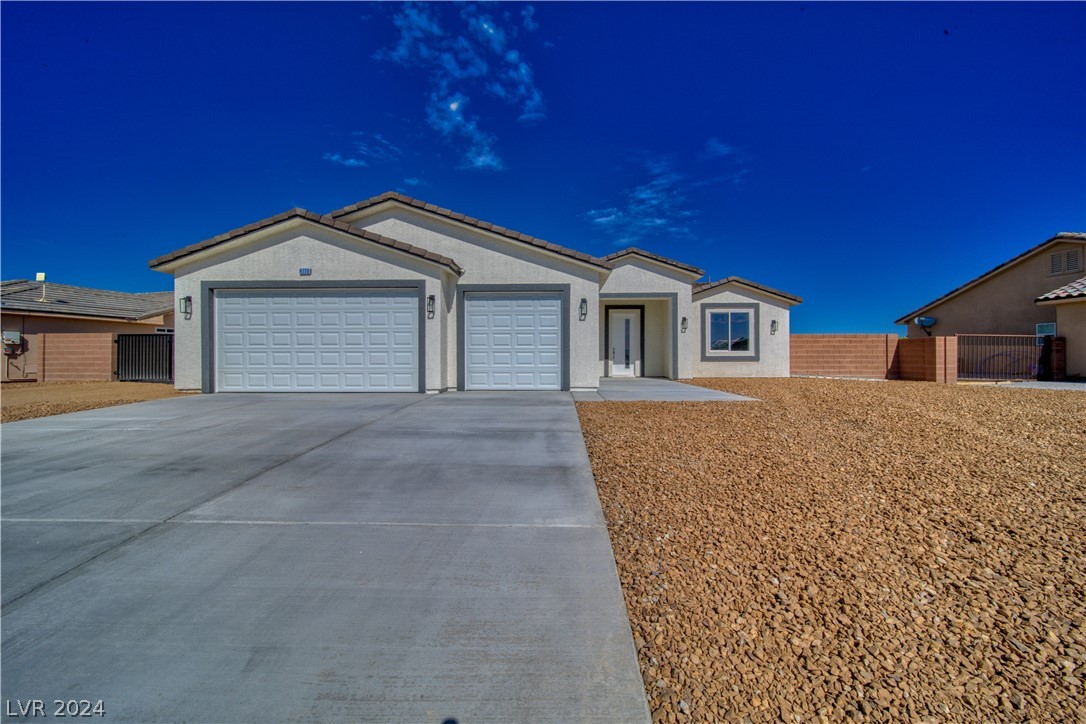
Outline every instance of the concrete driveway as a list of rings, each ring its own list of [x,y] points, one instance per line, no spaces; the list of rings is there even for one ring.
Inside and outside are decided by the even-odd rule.
[[[209,395],[178,398],[2,425],[2,697],[7,700],[100,699],[113,721],[610,721],[647,721],[648,712],[613,558],[571,396],[567,393],[454,393],[442,395]]]

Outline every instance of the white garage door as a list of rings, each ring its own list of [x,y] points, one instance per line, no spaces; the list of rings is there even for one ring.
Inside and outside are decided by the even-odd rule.
[[[224,290],[215,292],[217,391],[418,391],[418,298],[416,292],[384,291],[294,290]]]
[[[504,390],[561,389],[562,376],[561,323],[561,298],[556,295],[522,294],[467,294],[465,298],[465,316],[466,357],[465,380],[468,390]]]

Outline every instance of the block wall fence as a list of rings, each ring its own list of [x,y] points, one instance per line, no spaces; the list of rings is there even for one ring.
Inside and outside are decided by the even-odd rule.
[[[893,379],[953,383],[957,381],[957,339],[953,337],[933,337],[906,339],[890,334],[800,334],[790,336],[791,353],[790,370],[791,376],[849,377],[871,379]]]
[[[37,381],[113,381],[116,362],[115,334],[110,333],[97,333],[37,333],[35,341],[38,356]]]

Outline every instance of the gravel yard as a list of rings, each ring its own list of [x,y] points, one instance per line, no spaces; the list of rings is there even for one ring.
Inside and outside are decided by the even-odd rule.
[[[120,382],[20,382],[16,383],[4,383],[0,388],[0,421],[9,422],[93,409],[181,395],[171,384]]]
[[[900,382],[882,383],[818,379],[700,380],[706,386],[756,398],[761,402],[583,403],[577,404],[613,544],[649,701],[655,721],[776,720],[1086,720],[1086,406],[1078,393]]]

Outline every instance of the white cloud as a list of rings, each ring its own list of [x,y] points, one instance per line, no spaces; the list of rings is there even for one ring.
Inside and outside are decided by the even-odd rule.
[[[736,154],[738,149],[734,145],[723,142],[714,137],[709,139],[706,143],[705,151],[705,155],[710,158],[717,157],[722,157]]]
[[[357,158],[345,157],[338,153],[325,153],[323,156],[324,160],[339,164],[351,168],[367,167],[368,165],[363,159]]]
[[[399,7],[392,21],[400,33],[394,46],[376,52],[375,58],[390,61],[407,68],[416,68],[426,73],[430,89],[425,110],[427,122],[444,137],[462,149],[462,168],[501,169],[504,165],[497,151],[497,138],[482,127],[483,119],[465,112],[474,93],[489,94],[519,109],[518,121],[535,121],[546,117],[543,95],[535,84],[532,68],[520,51],[510,46],[521,32],[512,15],[505,13],[500,19],[488,14],[475,4],[462,5],[458,13],[449,12],[450,5],[425,5],[409,3]],[[526,30],[538,28],[531,5],[521,10],[521,19]]]
[[[747,169],[735,168],[735,159],[731,158],[727,163],[728,168],[707,174],[704,163],[697,163],[698,157],[692,156],[683,163],[674,157],[651,157],[641,160],[640,168],[641,181],[621,192],[619,200],[588,211],[585,216],[606,240],[616,246],[646,245],[658,248],[662,241],[690,238],[693,234],[698,214],[690,198],[696,190],[729,182],[739,184]],[[735,156],[739,150],[730,147],[727,154],[716,153],[716,157]]]
[[[533,6],[527,5],[522,9],[521,14],[524,28],[529,32],[533,32],[539,29],[539,25],[534,19],[535,10]]]

